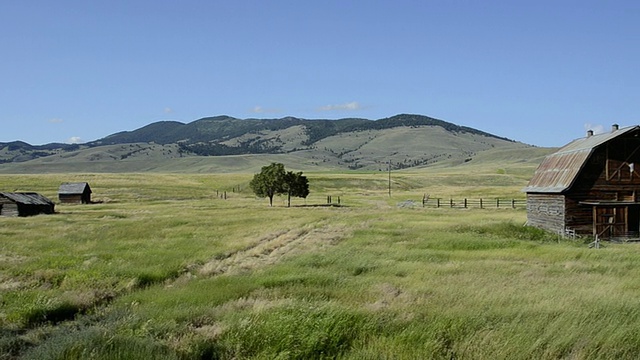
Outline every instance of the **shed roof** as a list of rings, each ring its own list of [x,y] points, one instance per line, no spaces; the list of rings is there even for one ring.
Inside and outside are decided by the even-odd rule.
[[[577,139],[573,141],[561,148],[556,152],[547,156],[539,166],[535,172],[527,187],[523,191],[530,193],[561,193],[570,188],[595,149],[600,146],[620,136],[628,133],[632,131],[640,129],[640,126],[630,126],[610,132]]]
[[[0,196],[7,198],[16,203],[26,204],[31,205],[50,205],[54,204],[53,202],[41,194],[28,192],[29,193],[16,193],[0,192]]]
[[[91,190],[88,183],[86,182],[77,182],[75,183],[62,183],[59,188],[58,193],[67,195],[74,194],[83,194],[87,188],[90,193],[92,191]]]

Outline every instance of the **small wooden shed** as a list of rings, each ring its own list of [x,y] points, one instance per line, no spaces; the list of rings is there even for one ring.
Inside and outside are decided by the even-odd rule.
[[[586,137],[575,140],[545,158],[524,190],[527,194],[527,220],[529,225],[556,232],[574,231],[578,234],[597,236],[602,239],[625,238],[640,238],[640,126],[632,126],[623,128],[613,125],[610,132],[595,135],[590,130]]]
[[[0,192],[0,216],[10,217],[21,216],[28,216],[42,214],[53,214],[54,212],[55,204],[50,200],[41,194],[29,192],[10,193],[8,192]]]
[[[76,182],[74,183],[64,183],[60,185],[58,192],[59,201],[62,203],[79,204],[86,204],[91,203],[91,197],[92,191],[88,183],[84,182]]]

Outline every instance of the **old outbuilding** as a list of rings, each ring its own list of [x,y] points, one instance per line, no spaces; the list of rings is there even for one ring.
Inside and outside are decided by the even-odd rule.
[[[573,232],[579,234],[596,236],[602,239],[631,238],[639,238],[640,228],[640,126],[633,126],[622,128],[614,124],[609,132],[594,135],[593,131],[588,131],[586,137],[575,140],[545,158],[524,190],[527,194],[527,221],[529,225],[560,233]]]
[[[54,212],[55,204],[50,200],[41,194],[30,192],[0,192],[0,216],[10,217],[21,216],[28,216],[42,214],[53,214]]]
[[[92,191],[88,183],[84,182],[75,182],[73,183],[64,183],[60,185],[58,192],[59,201],[62,203],[73,204],[86,204],[91,203],[91,197]]]

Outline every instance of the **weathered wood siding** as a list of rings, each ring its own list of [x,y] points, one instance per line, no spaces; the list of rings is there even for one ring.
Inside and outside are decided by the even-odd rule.
[[[83,198],[83,194],[59,194],[59,200],[61,203],[70,204],[79,204],[84,203]]]
[[[0,198],[0,216],[9,217],[15,217],[19,216],[18,206],[14,203],[8,200],[9,199]]]
[[[42,214],[52,214],[55,212],[53,203],[49,205],[43,205],[21,204],[17,204],[18,208],[19,216],[32,216]]]
[[[565,223],[565,199],[563,195],[559,194],[545,194],[529,193],[527,196],[527,223],[528,225],[537,227],[554,232],[564,231]]]
[[[579,204],[579,202],[587,198],[578,197],[574,194],[568,194],[565,198],[565,228],[573,230],[578,234],[585,235],[591,235],[593,231],[593,211],[592,206]]]
[[[570,192],[577,195],[583,194],[588,196],[590,200],[623,201],[636,201],[634,193],[640,190],[640,151],[634,151],[636,147],[630,145],[632,140],[623,138],[596,149],[575,182]],[[633,143],[640,145],[637,139],[633,139]],[[620,149],[627,149],[628,152],[624,152]],[[633,165],[633,171],[630,170]]]

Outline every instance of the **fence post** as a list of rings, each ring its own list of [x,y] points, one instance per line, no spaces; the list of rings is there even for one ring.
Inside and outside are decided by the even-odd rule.
[[[496,200],[496,208],[499,208],[500,206],[500,200],[498,197]]]
[[[480,198],[480,209],[483,209],[483,200],[484,199]]]
[[[440,208],[440,198],[437,198],[437,206],[435,207]]]
[[[454,203],[452,198],[450,198],[450,207],[453,208],[454,207]]]
[[[512,199],[512,208],[515,209],[515,199]]]
[[[466,210],[467,206],[467,198],[465,198],[464,201],[464,207]]]

